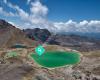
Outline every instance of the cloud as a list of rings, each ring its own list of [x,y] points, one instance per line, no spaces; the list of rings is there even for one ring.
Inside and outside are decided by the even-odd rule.
[[[11,12],[8,12],[4,11],[4,10],[1,6],[0,8],[0,14],[4,15],[5,16],[14,16],[16,15]]]
[[[31,1],[32,0],[27,0],[27,4],[29,4]]]
[[[7,2],[7,0],[4,0],[5,5]]]
[[[17,6],[15,6],[16,11],[17,10],[19,17],[23,20],[27,20],[29,18],[29,14],[22,9]]]
[[[92,20],[90,21],[84,20],[80,22],[79,23],[71,20],[70,20],[66,22],[58,22],[54,23],[54,25],[57,29],[57,32],[84,32],[82,33],[87,32],[100,32],[100,21],[96,20]]]
[[[6,0],[3,2],[9,7],[17,11],[16,12],[15,14],[20,17],[20,18],[24,20],[28,18],[28,13],[27,13],[22,9],[18,6],[16,5],[14,5]],[[14,14],[14,13],[13,12],[13,14]]]
[[[50,30],[51,31],[56,30],[56,27],[52,24],[54,23],[52,23],[46,19],[47,14],[48,12],[48,8],[44,5],[38,0],[36,0],[33,2],[31,2],[30,7],[31,5],[30,9],[30,13],[28,13],[26,12],[17,5],[14,5],[6,0],[3,2],[9,7],[15,10],[18,18],[20,18],[18,19],[22,21],[20,21],[21,23],[19,25],[21,29],[24,28],[22,29],[29,28],[33,28],[37,27],[42,28],[46,28]]]
[[[31,6],[30,10],[34,15],[42,16],[45,16],[48,12],[48,8],[40,3],[39,1],[36,1],[31,3],[32,7]]]
[[[26,12],[17,5],[14,5],[7,1],[3,1],[6,3],[4,4],[8,4],[6,5],[15,10],[16,10],[16,13],[19,17],[20,18],[25,21],[27,21],[33,24],[43,24],[46,22],[44,21],[48,21],[43,17],[45,17],[48,11],[48,8],[40,3],[38,0],[34,1],[36,2],[31,2],[30,12],[32,12],[30,14]]]
[[[32,0],[27,0],[27,1],[26,5],[27,3],[30,5],[29,9],[30,7],[30,13],[27,12],[22,9],[17,5],[14,5],[6,0],[3,0],[4,3],[9,7],[15,10],[16,12],[15,14],[11,12],[6,13],[8,12],[4,11],[2,7],[0,7],[0,14],[8,16],[12,16],[12,17],[16,15],[17,18],[19,18],[19,22],[21,22],[17,25],[19,25],[21,29],[29,28],[33,28],[37,27],[42,28],[46,28],[53,32],[100,32],[100,21],[98,20],[93,20],[89,21],[85,20],[78,22],[71,20],[64,22],[50,22],[46,17],[48,13],[49,10],[47,6],[43,5],[39,0],[35,0],[33,3]]]
[[[13,22],[9,21],[8,23],[12,24],[14,26],[19,26],[17,25]]]

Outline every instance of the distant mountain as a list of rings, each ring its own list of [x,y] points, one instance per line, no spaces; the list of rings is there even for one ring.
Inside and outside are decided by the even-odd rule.
[[[51,34],[47,29],[43,29],[36,28],[32,29],[28,29],[24,30],[24,31],[28,38],[29,37],[31,39],[40,41],[45,42]]]
[[[91,38],[100,39],[100,33],[98,32],[60,32],[56,34],[68,35],[74,35],[72,34],[77,35],[87,37]]]
[[[67,47],[80,51],[89,51],[96,50],[100,50],[100,40],[98,40],[94,38],[86,37],[73,34],[74,35],[66,35],[58,34],[53,36],[52,36],[51,40],[47,43],[51,44],[54,45],[54,44],[59,45],[66,47]],[[51,42],[52,40],[52,44]]]
[[[12,45],[19,44],[23,44],[28,45],[32,43],[32,41],[30,39],[26,38],[26,36],[23,31],[22,31],[14,26],[10,24],[4,20],[0,20],[0,47],[11,47]]]
[[[28,38],[29,37],[31,39],[32,39],[44,42],[47,41],[45,42],[51,45],[58,45],[71,48],[79,51],[84,51],[82,52],[86,51],[87,53],[87,51],[98,50],[100,49],[100,40],[98,38],[90,37],[94,35],[89,36],[91,35],[87,35],[83,34],[85,35],[81,34],[77,33],[78,34],[73,33],[69,33],[65,34],[59,33],[55,35],[51,33],[46,29],[42,29],[36,28],[34,29],[28,29],[24,30],[24,31]]]

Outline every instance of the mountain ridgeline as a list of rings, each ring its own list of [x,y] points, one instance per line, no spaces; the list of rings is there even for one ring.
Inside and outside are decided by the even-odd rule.
[[[34,29],[24,30],[24,31],[29,38],[31,39],[38,40],[44,42],[47,40],[47,43],[51,45],[58,45],[74,49],[80,51],[84,51],[82,52],[86,51],[84,52],[98,50],[100,49],[100,40],[98,39],[85,36],[82,36],[74,34],[66,34],[68,35],[56,34],[57,35],[50,34],[50,32],[48,30],[36,28]],[[48,37],[48,41],[47,39]]]
[[[10,47],[14,45],[14,44],[18,44],[31,45],[33,41],[39,41],[43,42],[48,41],[46,42],[50,45],[58,45],[71,48],[77,50],[85,52],[84,51],[100,50],[100,40],[95,38],[92,38],[87,36],[72,34],[66,34],[68,35],[62,34],[58,34],[54,35],[49,31],[46,29],[38,29],[40,28],[29,29],[21,30],[10,24],[4,20],[0,20],[0,45],[3,45],[1,46],[0,46],[1,48],[6,47]]]
[[[89,51],[100,50],[100,40],[88,37],[87,37],[76,35],[71,34],[73,35],[62,35],[58,34],[53,36],[53,40],[52,43],[54,41],[55,42],[59,45],[62,46],[67,47],[80,51],[84,52],[85,50],[85,52]],[[54,42],[53,44],[55,44]]]
[[[26,36],[23,31],[22,31],[14,26],[10,24],[4,20],[0,20],[0,44],[1,46],[0,47],[3,48],[7,48],[13,46],[11,45],[19,44],[30,45],[32,42],[33,41],[27,38],[26,37]]]

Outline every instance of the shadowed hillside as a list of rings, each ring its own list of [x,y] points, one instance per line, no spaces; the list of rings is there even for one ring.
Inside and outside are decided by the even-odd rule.
[[[25,37],[27,36],[19,29],[14,26],[3,20],[0,20],[0,44],[1,46],[0,47],[11,47],[12,45],[19,44],[30,45],[32,42],[33,41],[29,39]]]

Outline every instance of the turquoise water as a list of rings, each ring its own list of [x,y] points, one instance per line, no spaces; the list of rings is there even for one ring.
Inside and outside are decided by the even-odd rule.
[[[50,68],[54,68],[68,65],[72,65],[76,64],[80,62],[80,57],[79,53],[73,52],[65,52],[57,51],[53,51],[51,52],[50,50],[49,52],[45,52],[43,55],[39,56],[38,55],[33,53],[32,55],[31,53],[31,57],[34,59],[36,63],[44,67]]]

